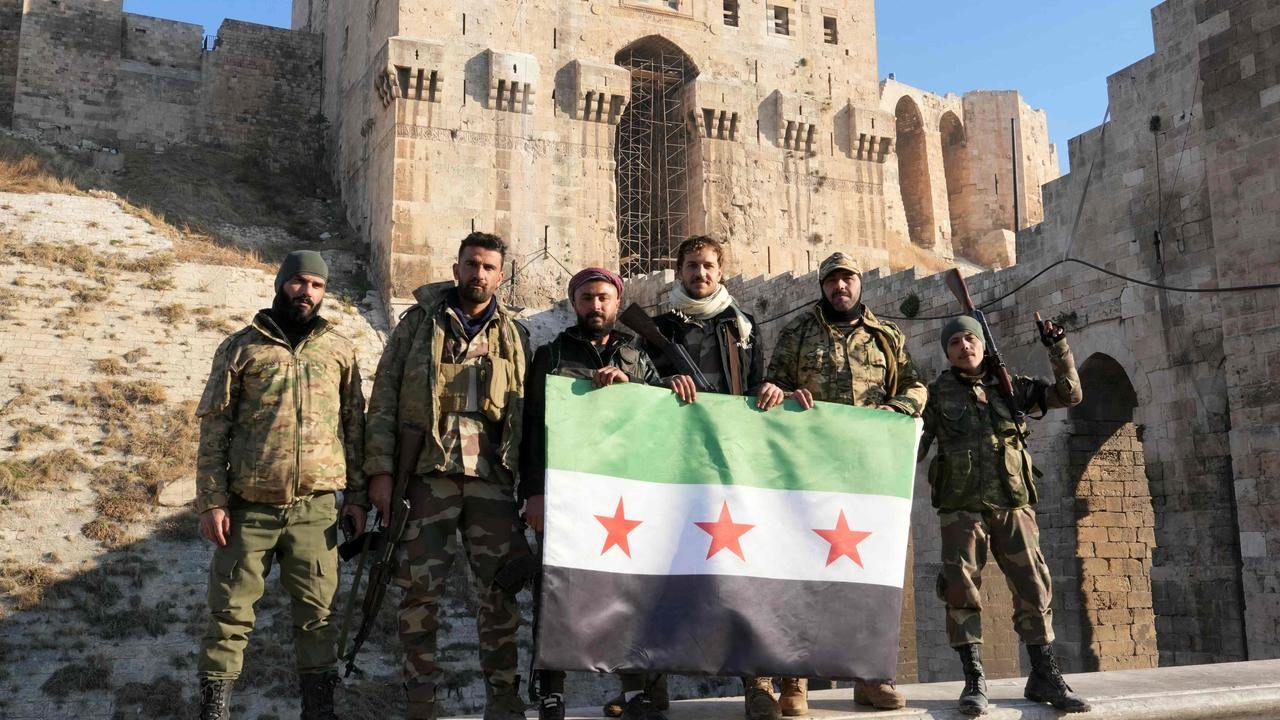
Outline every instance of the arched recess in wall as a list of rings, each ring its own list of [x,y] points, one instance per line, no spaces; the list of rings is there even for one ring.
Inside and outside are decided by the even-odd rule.
[[[1068,477],[1075,489],[1076,576],[1056,578],[1055,592],[1064,595],[1060,607],[1075,609],[1064,612],[1059,631],[1067,645],[1064,659],[1074,672],[1156,667],[1158,663],[1151,585],[1152,552],[1155,546],[1154,511],[1146,473],[1141,428],[1133,423],[1139,399],[1123,366],[1107,354],[1094,353],[1079,367],[1084,400],[1069,412],[1071,431],[1068,443]]]
[[[932,247],[935,243],[936,235],[931,182],[928,163],[924,124],[919,108],[912,98],[905,96],[897,104],[895,111],[897,138],[899,179],[910,239],[914,243],[923,247]]]
[[[946,185],[953,250],[967,257],[972,255],[964,253],[973,239],[964,196],[965,185],[969,182],[969,169],[966,134],[962,123],[954,112],[948,111],[941,118],[939,128],[943,153],[943,162]]]
[[[688,146],[694,139],[687,125],[683,108],[684,88],[698,75],[699,69],[684,51],[663,36],[651,35],[632,42],[616,54],[615,63],[631,71],[631,99],[619,122],[615,147],[618,227],[620,267],[623,276],[629,276],[674,267],[673,251],[687,233],[689,183]]]

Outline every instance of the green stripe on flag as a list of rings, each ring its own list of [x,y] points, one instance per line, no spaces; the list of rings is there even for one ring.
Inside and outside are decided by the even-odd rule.
[[[547,376],[547,467],[657,483],[740,485],[775,489],[859,493],[911,498],[918,424],[913,418],[881,410],[818,402],[813,410],[802,411],[793,400],[764,413],[754,407],[755,398],[700,392],[692,405],[682,405],[668,389],[626,383],[593,390],[590,381]]]

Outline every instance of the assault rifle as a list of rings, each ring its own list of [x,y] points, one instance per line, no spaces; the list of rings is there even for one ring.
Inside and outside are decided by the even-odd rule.
[[[690,376],[699,392],[716,392],[709,382],[693,361],[685,347],[666,338],[654,322],[637,303],[632,303],[619,317],[620,321],[638,334],[652,347],[659,349],[670,364],[675,367],[678,373]]]
[[[424,430],[411,425],[403,425],[398,436],[398,450],[394,484],[389,511],[390,520],[386,529],[367,530],[363,534],[344,543],[343,557],[348,560],[351,555],[359,554],[361,558],[349,593],[337,646],[346,664],[344,678],[360,670],[355,666],[355,658],[371,631],[394,571],[394,553],[406,526],[411,505],[406,496],[409,481],[413,476],[425,439]],[[345,648],[364,566],[369,555],[375,556],[361,606],[361,622],[349,651]]]
[[[969,315],[978,322],[982,329],[985,350],[983,363],[985,371],[996,377],[1000,396],[1007,404],[1013,414],[1020,441],[1025,445],[1026,435],[1024,430],[1026,414],[1015,394],[1012,379],[983,312],[972,301],[964,279],[958,269],[953,268],[946,273],[945,280],[946,285],[960,303],[964,314]]]

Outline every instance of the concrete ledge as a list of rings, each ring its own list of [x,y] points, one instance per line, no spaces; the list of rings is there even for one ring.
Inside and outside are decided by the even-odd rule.
[[[1280,720],[1280,660],[1261,661],[1068,675],[1069,684],[1092,702],[1093,712],[1072,717],[1085,719],[1238,720]],[[810,695],[811,717],[832,720],[844,718],[933,718],[953,720],[965,717],[953,709],[963,683],[947,682],[900,686],[908,700],[908,708],[894,711],[881,711],[853,706],[851,688],[817,691]],[[1062,718],[1066,716],[1048,706],[1030,702],[1021,697],[1025,679],[990,680],[989,689],[992,707],[983,718],[998,720]],[[743,706],[741,697],[678,701],[672,704],[669,720],[743,720]],[[584,720],[600,717],[599,707],[573,710],[569,715],[570,720]]]

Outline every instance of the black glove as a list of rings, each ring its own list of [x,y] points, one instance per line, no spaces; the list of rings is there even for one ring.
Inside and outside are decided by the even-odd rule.
[[[1038,323],[1038,327],[1042,344],[1047,347],[1051,347],[1059,341],[1064,339],[1066,334],[1065,328],[1055,324],[1050,321],[1043,321]]]

